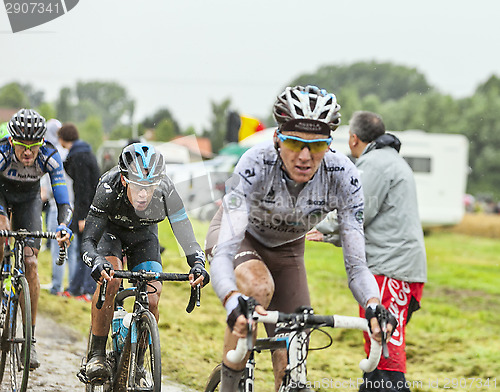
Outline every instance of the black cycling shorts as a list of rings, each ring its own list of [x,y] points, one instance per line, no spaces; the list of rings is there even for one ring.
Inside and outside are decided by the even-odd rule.
[[[21,229],[25,229],[29,231],[42,231],[42,210],[43,204],[39,192],[33,196],[33,198],[19,202],[15,202],[11,197],[7,198],[4,193],[0,192],[0,214],[9,218],[8,213],[8,209],[11,208],[12,214],[11,229],[15,231]],[[40,249],[41,239],[27,238],[26,245],[33,248]]]
[[[157,225],[146,226],[131,230],[108,222],[107,228],[98,244],[98,253],[104,257],[113,256],[123,259],[123,255],[127,257],[127,266],[129,270],[133,270],[137,266],[142,263],[151,261],[155,261],[161,265],[161,259]]]

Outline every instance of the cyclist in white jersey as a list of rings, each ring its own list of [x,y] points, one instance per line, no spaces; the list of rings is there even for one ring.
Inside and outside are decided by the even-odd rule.
[[[254,297],[263,307],[258,307],[260,313],[266,313],[264,309],[292,312],[298,307],[310,305],[304,261],[305,234],[331,211],[337,209],[340,223],[345,265],[350,289],[360,305],[371,310],[368,317],[374,334],[381,341],[381,333],[378,319],[372,315],[387,311],[381,308],[377,283],[366,266],[363,229],[363,195],[357,169],[346,156],[330,149],[331,132],[340,125],[340,114],[335,95],[313,86],[288,87],[277,99],[273,114],[279,125],[272,141],[263,143],[248,150],[241,158],[236,167],[221,208],[212,221],[206,241],[206,248],[212,252],[211,272],[214,289],[225,307],[228,315],[228,327],[225,334],[221,392],[235,391],[244,368],[245,360],[238,365],[226,361],[225,354],[235,347],[238,338],[246,335],[246,321],[238,299],[241,295]],[[273,354],[276,390],[278,388],[286,366],[286,352],[277,349]],[[273,328],[268,328],[267,335],[273,335]],[[388,325],[387,332],[392,332],[392,325]],[[307,391],[305,387],[297,390]]]

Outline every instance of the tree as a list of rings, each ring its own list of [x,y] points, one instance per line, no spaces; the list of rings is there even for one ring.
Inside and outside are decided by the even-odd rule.
[[[109,139],[111,140],[126,139],[131,139],[133,136],[132,128],[128,125],[126,125],[120,124],[113,129],[109,135]]]
[[[150,129],[155,128],[164,120],[170,121],[173,127],[174,135],[180,135],[181,133],[180,128],[177,122],[174,118],[169,109],[163,108],[158,110],[150,117],[145,118],[141,123],[142,127],[146,129]]]
[[[459,131],[467,136],[470,142],[469,157],[469,164],[472,169],[469,178],[468,188],[470,193],[475,193],[480,192],[493,194],[497,200],[500,196],[500,162],[498,159],[498,152],[500,149],[500,98],[495,89],[480,90],[486,93],[480,92],[469,98],[464,99],[459,102],[461,115],[456,123],[459,128]]]
[[[23,91],[20,85],[16,82],[12,82],[0,88],[0,107],[17,108],[24,108],[29,107],[29,99]]]
[[[410,93],[425,94],[434,89],[428,84],[424,75],[420,73],[414,68],[388,63],[378,63],[373,61],[371,62],[359,62],[348,66],[330,65],[320,67],[316,72],[302,75],[293,81],[290,85],[306,85],[311,84],[325,89],[330,92],[340,95],[345,87],[356,89],[360,98],[373,94],[379,97],[380,101],[384,102],[392,99],[395,100],[399,99]],[[343,105],[342,100],[338,102]]]
[[[56,110],[52,104],[47,102],[44,102],[36,109],[38,112],[40,114],[47,120],[51,119],[56,118]]]
[[[94,152],[96,152],[103,141],[103,128],[102,121],[100,117],[95,115],[91,115],[82,123],[78,127],[80,138],[90,144]]]
[[[211,128],[203,130],[203,136],[207,137],[210,139],[213,151],[216,153],[223,147],[227,129],[227,111],[231,104],[231,100],[228,98],[218,104],[212,100],[211,103],[212,111]]]
[[[133,100],[128,97],[126,89],[117,83],[113,82],[105,82],[93,81],[91,82],[78,82],[75,91],[75,95],[77,100],[74,109],[74,121],[84,121],[88,116],[95,115],[101,117],[103,129],[106,134],[109,134],[113,128],[122,123],[124,116],[128,123],[133,116],[134,108]]]
[[[45,95],[43,91],[35,89],[31,84],[20,84],[19,86],[26,96],[30,105],[28,106],[32,108],[40,106],[44,101],[44,95]]]
[[[171,140],[177,135],[175,130],[175,126],[172,120],[170,119],[164,119],[160,121],[160,123],[156,126],[155,133],[155,140],[158,141],[163,141],[167,142]]]
[[[56,108],[57,118],[62,122],[67,122],[72,120],[73,109],[71,101],[72,95],[71,88],[65,87],[60,90],[58,99],[56,102]]]

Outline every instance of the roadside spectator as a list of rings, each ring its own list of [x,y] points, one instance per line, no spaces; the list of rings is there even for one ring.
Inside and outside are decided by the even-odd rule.
[[[90,302],[96,287],[96,283],[92,278],[88,269],[81,257],[81,247],[82,235],[85,224],[85,220],[95,193],[100,174],[100,170],[97,161],[96,157],[93,153],[89,144],[79,139],[79,134],[75,125],[71,123],[64,123],[58,132],[59,143],[65,148],[69,150],[64,165],[65,170],[73,180],[74,202],[73,220],[71,226],[76,236],[76,243],[79,256],[76,264],[75,275],[71,282],[68,290],[70,294],[80,299]]]
[[[354,113],[350,121],[349,146],[360,174],[365,203],[364,216],[364,228],[367,264],[376,279],[379,286],[382,303],[398,320],[398,326],[388,344],[390,357],[386,359],[382,357],[377,369],[373,372],[364,374],[364,382],[359,391],[409,391],[408,387],[396,388],[397,385],[405,385],[406,362],[405,343],[405,328],[413,312],[419,309],[424,283],[427,279],[426,260],[423,232],[419,217],[415,183],[411,168],[399,154],[401,143],[395,136],[385,133],[385,127],[381,117],[374,113],[362,111]],[[339,237],[335,235],[338,225],[335,218],[332,214],[306,235],[307,240],[319,241],[324,240],[322,234],[329,234],[329,242],[340,245]],[[387,386],[392,384],[392,388],[370,388],[370,386]],[[365,339],[365,350],[369,350],[369,339]],[[360,315],[364,317],[364,309],[360,308]]]
[[[77,248],[74,244],[68,248],[68,259],[66,263],[67,267],[64,265],[57,265],[57,261],[59,257],[59,248],[56,240],[48,240],[48,247],[51,251],[52,263],[52,277],[50,293],[54,295],[61,295],[65,291],[63,288],[64,274],[66,267],[68,270],[68,284],[73,278],[78,255]],[[55,232],[58,226],[57,219],[57,209],[50,182],[50,177],[46,174],[42,178],[40,183],[43,202],[47,201],[48,205],[45,210],[46,214],[46,226],[48,231]],[[47,131],[45,137],[45,141],[54,144],[60,155],[63,162],[66,158],[67,152],[58,142],[57,133],[62,124],[56,119],[51,119],[47,121]],[[66,182],[68,190],[70,204],[73,205],[74,197],[71,178],[65,173]]]

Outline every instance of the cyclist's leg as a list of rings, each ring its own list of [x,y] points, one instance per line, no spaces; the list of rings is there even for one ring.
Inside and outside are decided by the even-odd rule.
[[[249,236],[243,241],[238,254],[235,257],[233,264],[235,267],[235,274],[238,287],[241,293],[253,297],[263,306],[267,308],[273,295],[274,289],[274,283],[271,274],[255,249]],[[229,363],[226,359],[226,355],[229,350],[235,348],[238,338],[231,331],[228,326],[226,327],[223,352],[224,356],[223,364],[221,374],[221,392],[228,390],[235,390],[243,374],[248,355],[243,361],[238,364]]]
[[[33,339],[31,350],[30,366],[33,370],[40,365],[34,343],[35,339],[35,329],[37,313],[37,309],[40,292],[40,283],[39,279],[37,258],[41,244],[41,239],[27,238],[24,249],[25,275],[28,282],[31,302],[32,335]],[[34,197],[23,202],[12,205],[12,230],[25,229],[29,231],[42,231],[42,203],[39,192]]]
[[[114,298],[119,288],[121,279],[112,279],[107,286],[106,297],[101,309],[97,309],[96,304],[98,299],[100,288],[98,284],[93,296],[91,311],[91,332],[89,348],[87,356],[86,373],[89,380],[101,379],[105,379],[111,374],[106,362],[106,344],[109,331],[113,316],[114,306]],[[112,234],[108,230],[102,237],[98,245],[98,250],[99,254],[104,255],[109,263],[110,262],[114,269],[121,269],[122,265],[121,258],[121,241],[116,235]]]
[[[269,269],[275,283],[275,290],[274,295],[268,308],[270,310],[277,310],[288,313],[292,313],[300,306],[310,306],[310,299],[304,260],[304,239],[300,239],[291,243],[275,248],[259,248],[259,252]],[[284,375],[288,361],[286,349],[272,351],[273,370],[275,377],[275,389],[278,390]],[[268,336],[274,336],[274,325],[266,325],[266,329]]]
[[[251,237],[247,233],[233,262],[238,288],[244,294],[254,297],[266,308],[274,292],[274,284],[270,273],[260,258],[259,254],[254,248]],[[243,374],[247,357],[239,364],[230,363],[226,359],[226,355],[228,351],[235,348],[238,339],[227,326],[224,337],[223,356],[223,362],[221,372],[220,392],[235,391]],[[205,246],[209,260],[217,242],[218,238],[222,213],[221,207],[212,220],[206,237]]]
[[[127,266],[129,270],[136,271],[142,270],[160,272],[163,270],[161,259],[157,225],[152,225],[138,230],[134,230],[134,232],[124,231],[121,235],[122,244],[127,260]],[[149,309],[155,317],[157,322],[159,319],[159,312],[158,307],[162,289],[162,282],[152,282],[151,284],[154,288],[148,296],[149,304]]]
[[[96,305],[101,285],[97,285],[96,291],[94,293],[91,311],[91,316],[92,334],[100,336],[107,336],[108,334],[113,316],[113,306],[114,298],[119,288],[121,279],[113,279],[108,283],[105,301],[101,309],[97,309]],[[121,269],[122,265],[121,260],[115,256],[107,256],[106,260],[111,263],[114,269]]]

